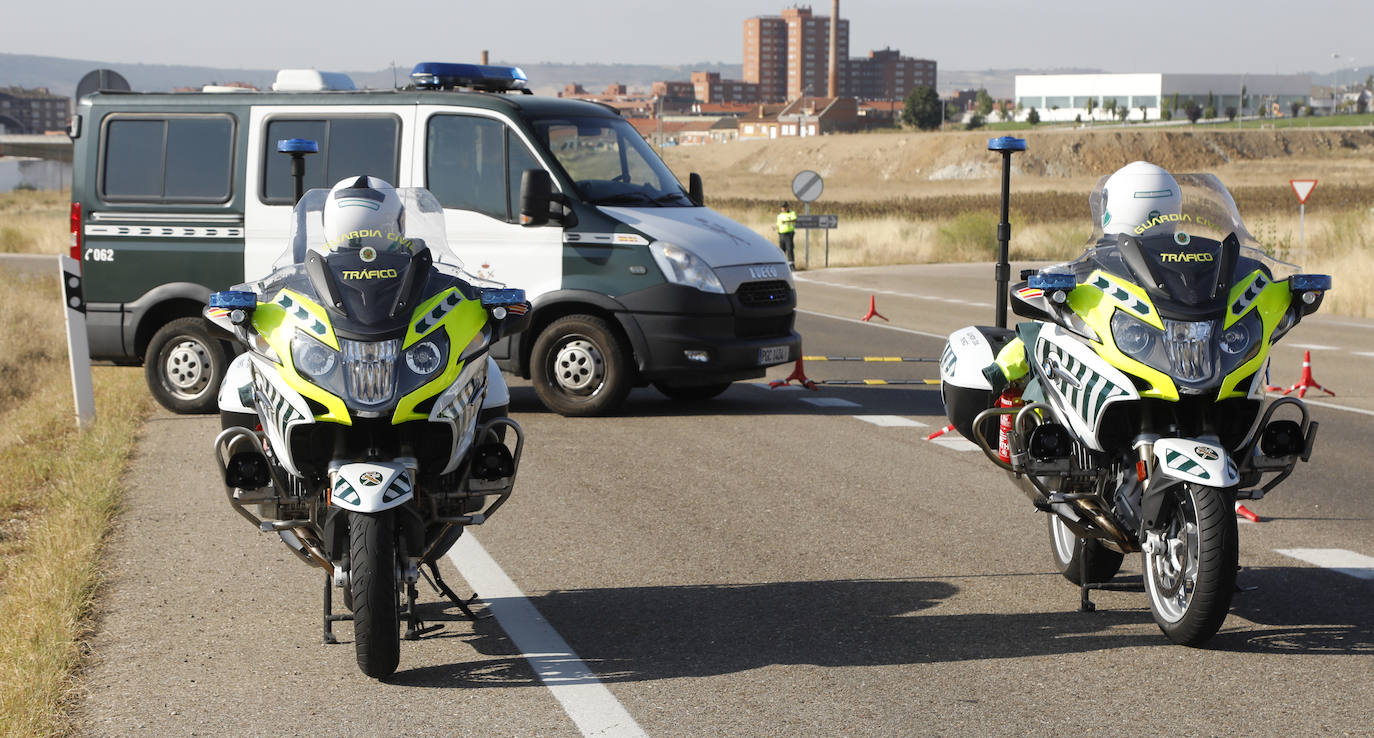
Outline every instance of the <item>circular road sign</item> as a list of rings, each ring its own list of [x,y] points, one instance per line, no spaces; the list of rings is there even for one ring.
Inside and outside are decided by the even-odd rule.
[[[819,174],[810,170],[803,170],[794,177],[792,184],[792,191],[797,198],[804,202],[812,202],[819,198],[823,190],[823,180]]]

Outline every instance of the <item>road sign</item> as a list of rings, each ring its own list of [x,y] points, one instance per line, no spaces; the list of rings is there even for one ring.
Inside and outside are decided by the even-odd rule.
[[[838,225],[838,216],[834,214],[810,214],[808,215],[800,215],[796,217],[795,227],[803,229],[835,229]]]
[[[1310,194],[1318,183],[1314,178],[1309,180],[1290,180],[1290,184],[1296,195],[1299,201],[1300,205],[1304,205]]]
[[[792,184],[792,190],[795,196],[800,200],[807,203],[817,200],[823,192],[823,180],[819,174],[810,170],[803,170],[794,177]]]

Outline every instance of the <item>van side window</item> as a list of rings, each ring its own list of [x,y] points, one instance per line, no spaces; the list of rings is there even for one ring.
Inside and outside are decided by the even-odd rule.
[[[116,117],[109,119],[105,129],[101,182],[101,194],[104,199],[173,202],[227,202],[231,196],[231,180],[234,157],[234,121],[227,116],[179,117],[170,118]]]
[[[505,158],[505,127],[501,122],[488,118],[458,115],[435,115],[428,122],[426,161],[426,186],[445,207],[471,210],[502,220],[509,220]]]
[[[290,174],[290,156],[276,152],[276,142],[282,139],[303,138],[316,141],[320,148],[319,153],[305,157],[306,168],[304,180],[305,189],[327,188],[345,177],[366,174],[376,176],[394,184],[398,178],[399,122],[394,116],[381,117],[344,117],[320,119],[277,118],[269,121],[264,138],[264,178],[260,191],[264,202],[271,204],[291,204],[294,197],[294,182]]]
[[[520,199],[520,190],[523,172],[529,169],[542,169],[542,167],[517,135],[508,128],[507,133],[508,158],[509,162],[508,171],[510,218],[513,222],[518,222],[519,218]]]

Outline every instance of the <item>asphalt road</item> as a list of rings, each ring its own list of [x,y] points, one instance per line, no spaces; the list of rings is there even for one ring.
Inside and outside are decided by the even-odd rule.
[[[1279,550],[1334,549],[1374,557],[1374,525],[1367,478],[1374,396],[1355,381],[1374,346],[1374,322],[1312,319],[1287,340],[1332,346],[1313,353],[1316,378],[1340,394],[1312,411],[1322,424],[1315,456],[1266,500],[1248,504],[1265,522],[1241,525],[1241,586],[1224,629],[1205,650],[1171,646],[1156,629],[1139,586],[1139,559],[1129,556],[1116,590],[1093,593],[1098,612],[1078,613],[1078,591],[1051,570],[1044,519],[978,451],[925,436],[945,424],[936,388],[922,384],[862,386],[825,384],[824,379],[933,379],[934,363],[808,362],[804,368],[818,392],[739,382],[714,402],[684,406],[636,389],[617,418],[567,419],[542,411],[528,386],[514,385],[511,406],[529,439],[515,496],[446,566],[446,579],[462,591],[470,578],[500,618],[471,623],[422,585],[426,620],[445,626],[419,642],[402,642],[400,672],[385,684],[357,672],[348,624],[340,624],[341,645],[319,644],[321,574],[297,561],[274,537],[257,533],[226,505],[209,450],[217,419],[157,415],[147,424],[129,480],[132,493],[113,547],[80,719],[90,735],[757,735],[1370,734],[1374,704],[1374,571],[1367,559],[1348,559],[1344,571],[1303,561]],[[974,267],[808,271],[799,283],[806,354],[938,357],[945,333],[969,322],[992,322],[991,294]],[[860,324],[871,294],[890,324]]]

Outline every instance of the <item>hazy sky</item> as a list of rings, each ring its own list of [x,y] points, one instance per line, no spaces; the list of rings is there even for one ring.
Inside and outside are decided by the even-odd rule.
[[[124,63],[188,64],[236,68],[312,67],[340,71],[371,71],[423,60],[476,61],[481,49],[490,49],[492,61],[686,64],[703,61],[741,62],[743,19],[777,13],[789,3],[753,0],[583,0],[461,0],[382,3],[354,0],[303,3],[261,0],[182,4],[156,0],[70,0],[58,3],[8,2],[0,26],[0,51]],[[964,1],[841,0],[841,16],[850,19],[850,54],[858,57],[875,48],[892,47],[909,56],[933,59],[945,70],[1086,67],[1116,71],[1252,73],[1323,72],[1374,62],[1374,0],[1051,0],[1036,2],[1001,0]],[[829,1],[810,3],[815,13],[829,15]]]

